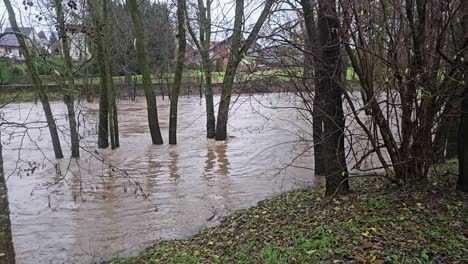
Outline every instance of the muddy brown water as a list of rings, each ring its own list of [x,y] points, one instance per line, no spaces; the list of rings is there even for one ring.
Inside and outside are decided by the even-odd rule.
[[[136,102],[120,101],[118,105],[121,148],[114,150],[96,150],[96,123],[97,105],[84,103],[78,107],[82,148],[80,160],[55,160],[49,141],[49,135],[44,123],[34,123],[44,120],[42,108],[31,103],[11,104],[2,110],[5,119],[11,122],[28,122],[28,132],[21,128],[5,128],[2,139],[10,203],[13,235],[18,263],[88,263],[111,257],[132,255],[162,239],[184,238],[194,234],[201,229],[215,225],[232,211],[253,206],[260,200],[297,188],[309,188],[320,184],[322,180],[314,178],[313,172],[297,167],[314,167],[309,143],[299,139],[310,139],[310,126],[292,107],[302,104],[298,98],[288,93],[236,97],[231,109],[228,142],[218,142],[205,139],[205,102],[195,97],[179,99],[179,116],[178,146],[167,145],[169,101],[158,98],[159,117],[166,145],[152,145],[148,132],[145,99],[138,97]],[[65,151],[69,148],[65,106],[60,102],[53,102],[52,106],[62,135],[62,146]],[[288,166],[297,155],[308,150],[293,163],[296,167]]]

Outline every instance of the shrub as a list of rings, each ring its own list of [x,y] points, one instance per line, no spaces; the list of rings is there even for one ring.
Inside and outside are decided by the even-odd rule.
[[[3,60],[1,61],[0,62],[0,84],[3,85],[9,84],[12,78],[12,75],[11,64],[9,61]]]

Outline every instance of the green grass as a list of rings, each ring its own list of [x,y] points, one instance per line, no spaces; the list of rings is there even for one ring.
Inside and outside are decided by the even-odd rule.
[[[249,80],[256,80],[275,79],[281,81],[289,81],[295,78],[302,78],[303,72],[302,68],[296,67],[297,68],[275,70],[257,71],[252,74],[249,78]],[[183,79],[195,82],[199,80],[203,76],[203,72],[199,70],[191,70],[184,72]],[[169,73],[162,76],[152,75],[152,82],[156,84],[170,82],[168,83],[173,83],[174,73]],[[80,77],[75,79],[75,84],[79,85],[86,84],[97,84],[101,81],[99,77]],[[50,75],[41,75],[41,78],[44,84],[49,85],[56,85],[58,76]],[[224,79],[224,72],[212,72],[212,82],[215,84],[221,84]],[[352,67],[348,67],[346,71],[347,80],[358,80],[357,74],[356,76]],[[113,79],[114,83],[121,83],[125,82],[125,76],[114,76]],[[136,75],[136,82],[140,84],[142,83],[142,75]],[[133,75],[131,81],[133,84]]]
[[[468,262],[468,240],[466,236],[468,223],[468,195],[457,193],[450,187],[435,187],[428,185],[431,189],[425,188],[406,190],[386,188],[385,192],[373,192],[359,191],[347,196],[324,199],[322,191],[299,191],[287,193],[260,203],[255,207],[236,212],[222,222],[220,226],[205,230],[186,240],[165,241],[155,244],[136,256],[128,258],[109,260],[110,264],[151,263],[364,263],[464,263]]]
[[[166,83],[167,79],[169,80],[169,83],[173,83],[174,73],[169,73],[162,76],[158,75],[152,75],[152,82],[156,84],[161,83]],[[202,72],[198,70],[190,70],[192,71],[184,72],[183,79],[196,81],[202,76]],[[75,81],[76,84],[91,84],[89,83],[97,84],[101,81],[99,77],[88,77],[86,78],[76,78]],[[47,75],[41,75],[42,82],[46,84],[52,85],[56,84],[57,80],[57,76]],[[212,72],[212,79],[213,83],[222,83],[224,78],[224,72]],[[120,83],[125,82],[125,76],[114,76],[112,81],[116,84]],[[137,83],[142,84],[142,75],[135,75]],[[131,83],[135,82],[134,81],[134,76],[131,77]]]

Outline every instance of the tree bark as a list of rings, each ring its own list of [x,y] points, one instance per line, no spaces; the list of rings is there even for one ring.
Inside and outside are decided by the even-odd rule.
[[[12,236],[11,226],[9,205],[8,196],[8,191],[5,178],[3,164],[2,148],[1,135],[1,129],[0,131],[0,255],[0,263],[11,264],[15,264],[15,254]]]
[[[313,72],[318,72],[320,66],[316,59],[314,59],[314,53],[316,56],[321,52],[315,48],[319,46],[318,40],[317,28],[313,4],[313,0],[302,0],[301,3],[303,11],[307,36],[306,39],[306,46],[304,72],[305,83],[308,87],[309,94],[312,92],[311,86],[313,82],[315,86],[313,90],[313,105],[312,113],[314,153],[314,165],[315,175],[319,175],[324,176],[325,170],[322,147],[323,133],[323,127],[322,98],[318,88],[319,84],[318,80]]]
[[[344,194],[349,191],[348,176],[344,148],[344,136],[345,122],[342,104],[342,89],[340,84],[342,75],[340,48],[340,39],[338,33],[339,23],[336,10],[336,4],[335,0],[319,0],[318,17],[318,23],[321,54],[320,66],[317,71],[319,83],[318,90],[323,99],[322,103],[324,132],[323,139],[323,153],[325,169],[324,170],[326,178],[326,196],[337,194]]]
[[[13,31],[17,33],[16,36],[24,56],[26,65],[30,74],[34,85],[38,92],[39,97],[41,101],[45,115],[51,138],[55,156],[58,160],[64,157],[62,151],[59,137],[56,125],[46,92],[38,73],[34,63],[34,57],[27,45],[24,36],[21,34],[17,23],[15,14],[10,0],[3,0],[6,7],[9,17],[10,24]]]
[[[112,149],[119,147],[118,119],[115,92],[113,84],[113,80],[111,68],[111,61],[110,38],[109,17],[110,0],[103,0],[103,45],[104,55],[105,75],[107,88],[107,92],[109,121],[109,132],[111,144]]]
[[[98,132],[98,148],[107,148],[109,145],[109,113],[107,84],[105,60],[104,47],[103,41],[102,26],[102,13],[103,9],[101,5],[100,1],[90,0],[87,1],[90,14],[91,12],[94,27],[96,31],[95,34],[95,52],[97,56],[97,61],[100,79],[99,117]]]
[[[459,125],[458,148],[459,170],[459,175],[457,183],[457,189],[464,192],[468,192],[468,87],[466,87],[468,80],[468,66],[466,62],[468,59],[468,51],[465,45],[465,47],[462,58],[465,63],[462,68],[464,77],[463,82],[465,86],[462,97],[462,102],[460,118]],[[468,39],[468,2],[464,1],[461,9],[463,14],[460,20],[461,30],[461,37],[462,43],[467,43]]]
[[[161,135],[159,123],[158,118],[157,108],[157,104],[154,92],[152,85],[151,75],[148,63],[146,59],[146,56],[144,40],[144,32],[143,21],[136,0],[127,0],[127,4],[131,14],[135,32],[136,42],[136,48],[137,58],[142,75],[144,89],[146,98],[148,115],[148,121],[153,145],[154,144],[163,144],[163,140]]]
[[[177,116],[178,100],[180,88],[181,84],[185,58],[186,40],[185,24],[186,14],[185,16],[186,8],[186,0],[178,0],[177,14],[178,26],[178,46],[176,67],[174,80],[174,84],[171,91],[170,102],[169,134],[169,144],[173,145],[177,144]]]
[[[230,49],[229,58],[223,82],[221,98],[219,105],[215,139],[218,141],[227,140],[227,127],[230,103],[237,68],[248,50],[257,37],[260,30],[268,16],[272,7],[274,0],[267,0],[261,13],[246,41],[242,45],[242,25],[244,17],[244,0],[236,0],[235,16],[234,21],[234,26]]]
[[[187,28],[201,55],[204,74],[203,74],[205,82],[205,93],[206,109],[207,121],[206,125],[207,131],[207,138],[215,138],[215,129],[216,123],[214,111],[212,79],[212,63],[209,52],[211,40],[211,4],[212,0],[206,0],[206,6],[203,2],[203,0],[198,0],[198,13],[199,35],[199,39],[197,39],[194,31],[191,27],[190,23],[187,18]],[[202,93],[200,88],[200,98]]]
[[[75,114],[75,102],[74,95],[76,90],[74,85],[73,68],[72,59],[70,55],[70,47],[65,28],[65,20],[61,0],[55,0],[55,5],[56,11],[59,36],[61,40],[62,46],[62,53],[65,64],[66,76],[67,76],[68,88],[64,92],[64,101],[67,106],[68,116],[71,138],[71,157],[80,157],[79,142],[79,137],[77,124]]]
[[[465,88],[463,98],[460,118],[459,125],[459,145],[458,143],[459,149],[458,153],[459,161],[459,175],[457,183],[457,189],[461,191],[468,192],[468,88]]]

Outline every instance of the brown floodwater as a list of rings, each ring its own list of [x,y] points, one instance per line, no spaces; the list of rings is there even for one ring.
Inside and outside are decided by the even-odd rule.
[[[145,99],[138,97],[136,102],[122,101],[118,103],[121,148],[114,150],[96,150],[97,104],[82,103],[77,108],[80,125],[82,157],[77,160],[66,158],[62,160],[54,160],[41,106],[30,103],[12,104],[1,110],[5,119],[11,122],[28,122],[29,129],[7,127],[2,134],[14,242],[18,263],[88,263],[111,257],[131,255],[162,239],[183,238],[194,234],[201,229],[218,224],[221,219],[235,210],[252,206],[262,199],[297,188],[310,188],[319,184],[312,171],[301,167],[313,167],[310,137],[311,125],[292,107],[301,105],[301,101],[292,94],[269,94],[235,97],[231,108],[228,142],[217,142],[205,139],[205,102],[197,97],[181,97],[179,103],[178,145],[152,145],[148,131]],[[62,146],[69,157],[69,145],[65,105],[54,101],[52,105],[61,132]],[[167,144],[169,101],[158,98],[159,117],[165,142]]]

